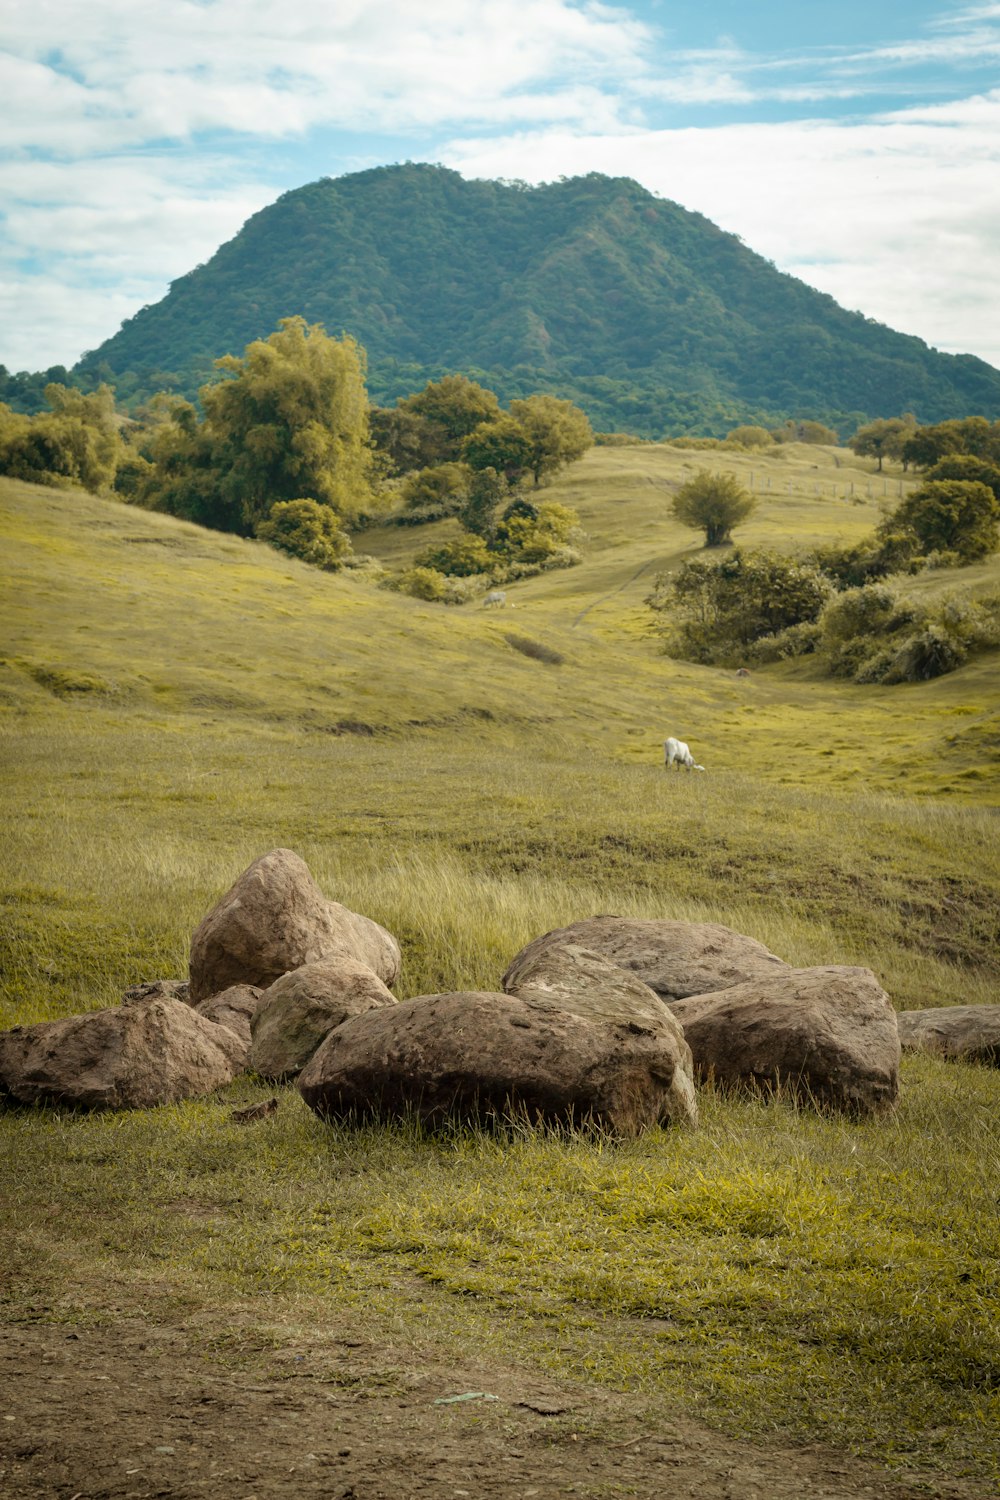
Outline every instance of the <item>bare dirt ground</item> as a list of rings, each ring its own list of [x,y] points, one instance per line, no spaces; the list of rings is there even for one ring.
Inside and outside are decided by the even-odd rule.
[[[793,1447],[730,1440],[688,1419],[665,1417],[640,1400],[583,1382],[570,1385],[489,1357],[458,1365],[442,1362],[441,1349],[372,1342],[328,1321],[320,1332],[286,1328],[243,1343],[236,1361],[231,1352],[239,1336],[228,1313],[213,1320],[202,1311],[193,1324],[164,1327],[129,1314],[96,1327],[14,1321],[0,1327],[0,1495],[6,1500],[196,1500],[462,1500],[548,1500],[552,1497],[697,1497],[701,1500],[927,1500],[984,1500],[983,1484],[887,1472],[820,1446]]]

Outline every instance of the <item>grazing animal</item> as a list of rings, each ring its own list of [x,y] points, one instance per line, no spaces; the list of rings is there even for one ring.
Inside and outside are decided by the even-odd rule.
[[[687,744],[671,736],[664,742],[665,758],[665,765],[668,769],[676,763],[680,766],[684,766],[689,770],[705,771],[705,767],[695,763],[694,759]]]
[[[483,607],[502,607],[506,602],[506,595],[504,591],[500,590],[493,590],[486,594],[483,600]]]

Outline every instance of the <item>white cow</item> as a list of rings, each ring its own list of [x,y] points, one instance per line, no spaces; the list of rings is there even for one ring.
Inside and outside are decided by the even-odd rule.
[[[705,767],[695,763],[694,759],[687,744],[671,736],[664,742],[665,758],[665,765],[668,769],[676,763],[680,766],[684,766],[689,770],[705,771]]]
[[[486,594],[483,600],[483,607],[503,607],[506,602],[506,595],[505,591],[499,590],[492,590]]]

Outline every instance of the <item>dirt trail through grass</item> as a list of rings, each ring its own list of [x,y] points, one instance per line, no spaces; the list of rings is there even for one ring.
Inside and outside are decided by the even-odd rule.
[[[589,612],[599,605],[625,590],[653,565],[653,558],[645,562],[631,575],[617,587],[594,599],[571,621],[571,628],[576,628]]]
[[[821,1446],[794,1448],[734,1441],[628,1397],[585,1384],[567,1385],[505,1362],[444,1363],[440,1350],[379,1342],[356,1327],[331,1326],[328,1313],[321,1327],[272,1330],[265,1350],[235,1363],[211,1355],[213,1341],[230,1341],[241,1331],[229,1315],[212,1323],[204,1313],[184,1327],[130,1316],[109,1326],[69,1328],[64,1324],[8,1324],[0,1340],[0,1383],[7,1397],[0,1427],[0,1495],[19,1500],[138,1500],[155,1496],[183,1500],[416,1500],[467,1495],[480,1500],[561,1496],[697,1496],[701,1500],[857,1500],[868,1496],[890,1500],[977,1500],[984,1491],[959,1481],[913,1483]]]

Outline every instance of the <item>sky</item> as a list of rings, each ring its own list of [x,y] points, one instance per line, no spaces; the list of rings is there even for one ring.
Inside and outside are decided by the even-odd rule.
[[[167,0],[0,0],[0,362],[13,371],[70,365],[238,232],[245,219],[289,189],[323,177],[401,161],[442,162],[466,175],[538,182],[595,171],[627,177],[738,234],[750,248],[852,309],[949,352],[973,353],[1000,367],[1000,0],[949,4],[930,0],[633,0]]]

